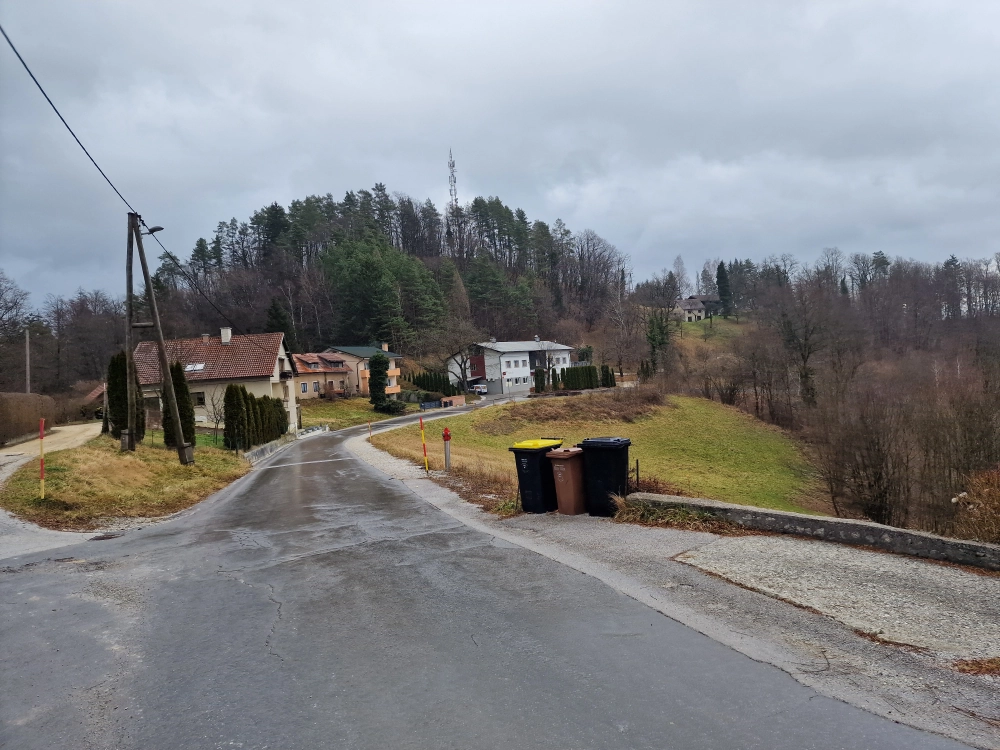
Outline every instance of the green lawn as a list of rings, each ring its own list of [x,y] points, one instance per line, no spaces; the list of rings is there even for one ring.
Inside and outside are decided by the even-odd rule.
[[[312,399],[300,401],[303,428],[326,424],[332,430],[340,429],[356,425],[384,420],[392,416],[375,412],[369,400],[363,397],[343,399]],[[416,404],[407,404],[407,412],[417,411],[420,407]]]
[[[452,467],[514,475],[514,461],[507,447],[519,440],[541,437],[560,437],[572,445],[587,437],[614,435],[631,438],[630,461],[639,460],[642,476],[654,476],[681,490],[686,495],[783,510],[806,512],[805,502],[815,508],[818,483],[817,475],[792,437],[734,408],[694,397],[670,397],[668,405],[658,406],[628,422],[603,408],[600,394],[561,399],[546,399],[445,418],[429,423],[428,452],[434,467],[443,465],[442,428],[447,427],[452,431]],[[399,456],[423,462],[418,427],[405,427],[375,436],[375,445]]]
[[[220,425],[217,442],[211,431],[207,433],[196,430],[195,443],[196,447],[215,447],[222,448],[223,442],[223,430]],[[163,430],[154,429],[147,430],[143,442],[144,444],[159,447],[163,447]]]

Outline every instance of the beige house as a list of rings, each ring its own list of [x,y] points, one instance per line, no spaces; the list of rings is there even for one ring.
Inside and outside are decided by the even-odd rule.
[[[383,353],[389,360],[387,395],[394,395],[400,392],[398,381],[400,374],[399,363],[401,355],[390,352],[386,343],[382,343],[380,347],[372,346],[333,346],[325,350],[320,356],[332,358],[342,361],[349,371],[347,381],[348,395],[369,395],[368,381],[369,377],[368,365],[370,357],[376,353]]]
[[[292,354],[296,373],[295,382],[296,397],[300,400],[313,399],[322,397],[345,396],[355,393],[356,389],[351,380],[353,370],[347,366],[345,356],[335,353]]]
[[[222,328],[219,337],[203,334],[200,338],[169,340],[165,342],[169,362],[179,361],[183,365],[194,407],[196,422],[201,426],[214,426],[222,421],[225,388],[230,384],[242,385],[256,397],[267,396],[281,400],[288,414],[289,432],[293,432],[298,422],[298,409],[295,390],[294,365],[285,345],[283,333],[248,334],[232,336],[230,328]],[[159,359],[155,342],[146,341],[138,344],[134,353],[135,365],[147,407],[147,424],[159,423],[161,411]]]

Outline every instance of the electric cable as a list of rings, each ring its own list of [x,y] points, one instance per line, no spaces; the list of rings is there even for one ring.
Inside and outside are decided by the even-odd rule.
[[[154,234],[149,232],[149,227],[139,214],[126,199],[110,179],[83,144],[56,106],[21,55],[4,29],[0,24],[0,32],[30,77],[65,127],[104,179],[133,214],[137,216],[142,226],[146,228],[148,236],[152,237],[161,248],[166,256],[177,268],[187,281],[233,329],[238,335],[254,336],[240,330],[233,322],[202,290],[195,279],[189,275],[177,258],[172,254]],[[252,338],[249,340],[261,351],[269,354],[269,352]]]

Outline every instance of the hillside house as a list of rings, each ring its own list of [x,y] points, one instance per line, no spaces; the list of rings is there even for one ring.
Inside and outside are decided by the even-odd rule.
[[[378,346],[331,346],[322,353],[322,357],[331,357],[343,362],[348,371],[346,382],[349,395],[370,395],[368,384],[369,376],[369,358],[379,351],[389,359],[388,382],[386,394],[394,398],[401,390],[398,380],[400,374],[399,363],[401,359],[401,355],[390,352],[387,343],[383,343]]]
[[[322,397],[345,396],[355,393],[356,389],[351,380],[352,371],[343,355],[331,353],[292,354],[296,373],[295,380],[296,396],[300,401]]]
[[[703,320],[706,316],[706,310],[704,304],[700,299],[693,298],[681,300],[677,303],[677,314],[681,320],[687,322],[694,322]]]
[[[242,385],[256,397],[267,396],[282,400],[288,415],[290,433],[298,423],[298,409],[294,385],[294,365],[285,345],[283,333],[270,333],[233,336],[230,328],[222,328],[218,337],[205,334],[198,338],[165,341],[168,361],[178,361],[183,365],[194,407],[196,422],[203,426],[214,426],[217,416],[221,418],[226,387],[230,384]],[[134,359],[147,410],[147,425],[160,423],[162,415],[160,369],[156,344],[152,341],[145,341],[136,345]]]
[[[543,340],[536,336],[533,341],[517,341],[499,342],[494,339],[476,345],[473,355],[468,360],[466,371],[469,386],[485,383],[488,394],[507,394],[528,393],[534,384],[534,370],[539,367],[547,369],[568,367],[572,366],[571,357],[573,347],[555,342]],[[447,367],[450,382],[459,387],[461,370],[459,358],[455,356],[448,360]]]

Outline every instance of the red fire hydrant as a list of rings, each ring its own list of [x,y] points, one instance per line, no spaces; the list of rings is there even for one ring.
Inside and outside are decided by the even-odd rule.
[[[449,428],[446,427],[443,431],[442,435],[444,443],[445,466],[445,470],[450,472],[450,450],[451,434]]]

